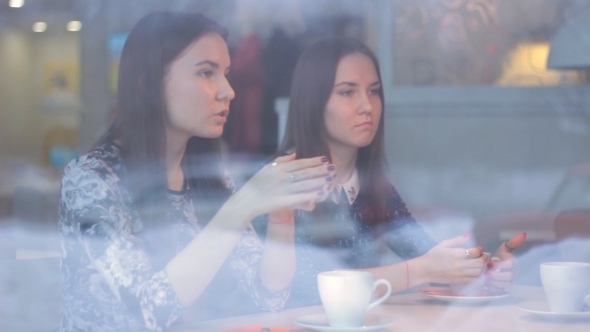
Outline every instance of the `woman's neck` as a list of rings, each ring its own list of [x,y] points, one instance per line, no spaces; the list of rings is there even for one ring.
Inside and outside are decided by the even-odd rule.
[[[184,156],[188,139],[184,139],[167,133],[166,138],[166,163],[167,185],[169,189],[176,190],[182,190],[184,183],[184,174],[181,165],[182,160]]]
[[[337,175],[336,182],[341,184],[347,182],[351,177],[354,171],[356,165],[356,161],[358,153],[358,149],[354,148],[339,146],[330,146],[330,153],[332,162],[336,168]]]

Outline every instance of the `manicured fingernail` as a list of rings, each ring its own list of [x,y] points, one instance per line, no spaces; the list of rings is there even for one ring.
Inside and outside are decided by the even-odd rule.
[[[470,237],[471,233],[471,231],[467,231],[469,232],[466,232],[463,236],[466,238]]]
[[[334,179],[333,178],[329,176],[324,179],[328,182],[330,182]]]
[[[487,265],[488,268],[493,268],[494,267],[494,263],[492,262],[488,262]]]
[[[331,171],[335,170],[335,166],[334,165],[330,165],[326,168],[330,171]]]
[[[324,191],[318,191],[317,194],[319,196],[323,196],[324,195]]]
[[[324,163],[328,162],[329,161],[328,157],[322,157],[321,161]]]

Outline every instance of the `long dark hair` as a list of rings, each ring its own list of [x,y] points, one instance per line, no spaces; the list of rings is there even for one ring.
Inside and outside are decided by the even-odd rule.
[[[214,21],[200,14],[193,13],[154,12],[145,16],[135,25],[126,40],[121,56],[118,79],[118,94],[113,124],[96,145],[120,141],[122,158],[126,171],[124,178],[125,188],[130,191],[134,206],[139,211],[144,227],[143,233],[147,239],[146,246],[152,257],[152,262],[159,266],[165,264],[174,254],[174,244],[171,234],[166,235],[167,225],[162,224],[166,219],[167,208],[165,208],[167,184],[165,158],[165,124],[167,117],[164,82],[169,66],[184,50],[205,33],[214,32],[227,40],[228,31]],[[188,142],[182,164],[188,183],[197,189],[197,192],[205,197],[217,194],[222,186],[222,173],[220,139],[192,137]]]
[[[381,80],[379,62],[373,52],[361,42],[350,38],[326,38],[315,42],[306,49],[300,57],[295,70],[291,90],[288,117],[285,135],[281,145],[280,152],[295,147],[298,158],[307,158],[319,156],[331,156],[326,140],[326,126],[324,120],[324,112],[334,86],[336,73],[339,62],[346,55],[354,53],[360,53],[369,57],[373,63],[380,82]],[[386,197],[388,180],[385,173],[386,161],[384,150],[384,122],[382,117],[373,141],[367,146],[359,149],[356,162],[362,192],[368,206],[366,221],[370,224],[376,224],[386,221]],[[383,106],[385,103],[382,85],[379,89],[379,95]]]

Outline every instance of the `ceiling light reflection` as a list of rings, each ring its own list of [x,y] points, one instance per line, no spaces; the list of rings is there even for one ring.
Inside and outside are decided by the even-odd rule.
[[[24,6],[24,0],[10,0],[9,3],[9,7],[14,8],[20,8]]]
[[[79,21],[69,21],[67,25],[67,30],[73,32],[80,31],[82,27],[82,23]]]
[[[35,32],[42,32],[46,31],[47,27],[47,23],[43,22],[35,22],[32,27],[32,30]]]

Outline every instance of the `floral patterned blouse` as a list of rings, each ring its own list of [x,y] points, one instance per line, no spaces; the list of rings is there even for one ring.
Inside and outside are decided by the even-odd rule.
[[[61,331],[129,331],[146,330],[161,331],[175,322],[185,312],[164,269],[157,270],[152,267],[141,234],[143,226],[138,213],[132,206],[131,196],[121,184],[121,175],[125,172],[119,148],[116,144],[105,144],[69,163],[64,172],[60,207],[59,226],[62,242],[62,272],[64,311],[60,327]],[[251,302],[263,310],[276,311],[282,309],[289,294],[289,288],[274,293],[262,284],[258,271],[264,247],[250,225],[244,232],[238,244],[218,274],[222,279],[227,277],[227,273],[235,275],[237,287],[250,298]],[[185,247],[200,231],[190,187],[186,184],[183,192],[168,191],[169,208],[167,224],[172,227],[178,251]],[[228,190],[234,190],[231,181],[227,181]]]

